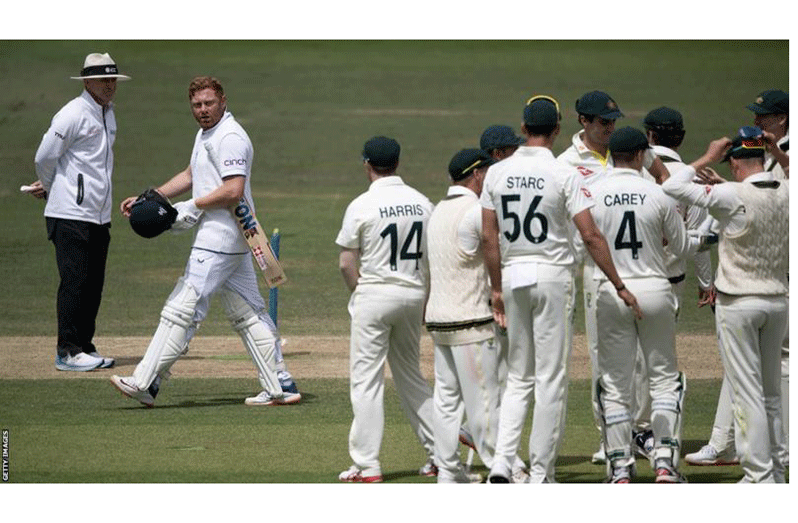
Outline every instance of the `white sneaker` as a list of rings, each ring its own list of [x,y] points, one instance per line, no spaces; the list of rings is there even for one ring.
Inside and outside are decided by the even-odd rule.
[[[714,465],[718,466],[735,465],[739,465],[739,460],[736,456],[732,456],[729,452],[718,452],[712,445],[708,444],[703,446],[700,450],[694,453],[687,454],[683,460],[687,463],[696,466],[710,466]]]
[[[624,466],[622,467],[613,467],[612,470],[611,476],[607,479],[607,483],[627,484],[630,483],[633,476],[632,468],[628,466]]]
[[[456,483],[463,484],[482,483],[483,479],[481,475],[477,473],[467,473],[461,464],[457,472],[453,477],[450,473],[440,470],[438,471],[437,480],[438,483]]]
[[[297,393],[283,392],[282,397],[274,397],[264,390],[254,397],[249,397],[245,399],[245,404],[251,406],[268,406],[291,405],[299,402],[301,398],[300,394]]]
[[[148,390],[141,390],[135,385],[135,381],[133,377],[121,377],[114,375],[110,378],[112,383],[123,395],[136,400],[148,407],[153,407],[154,403],[154,398]]]
[[[436,477],[438,474],[438,468],[435,464],[433,459],[429,458],[425,465],[419,469],[419,475],[429,477]]]
[[[510,480],[513,483],[528,483],[530,476],[528,470],[524,468],[517,468],[512,471],[512,474]]]
[[[73,371],[84,372],[93,370],[99,368],[103,363],[103,359],[95,357],[85,353],[79,353],[75,355],[68,355],[63,358],[56,356],[55,363],[55,369],[62,371]]]
[[[687,483],[687,479],[674,468],[670,460],[658,459],[655,465],[655,483]]]
[[[382,474],[376,470],[364,475],[364,471],[355,465],[352,465],[350,468],[340,473],[338,477],[339,481],[357,483],[367,483],[382,482],[383,480]]]
[[[606,456],[605,451],[602,445],[597,452],[592,455],[591,462],[598,465],[606,463]]]
[[[95,351],[87,354],[91,356],[102,359],[103,361],[99,368],[112,368],[115,364],[115,360],[116,359],[102,356],[97,352]]]

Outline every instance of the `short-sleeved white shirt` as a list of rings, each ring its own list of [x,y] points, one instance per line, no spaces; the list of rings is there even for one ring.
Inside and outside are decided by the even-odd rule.
[[[584,185],[589,188],[594,182],[604,176],[607,172],[613,168],[613,163],[612,158],[608,151],[605,157],[588,148],[582,140],[583,130],[573,134],[571,146],[559,155],[557,159],[566,163],[577,169],[582,177]]]
[[[425,256],[427,240],[427,225],[433,206],[427,197],[404,183],[399,176],[393,175],[379,178],[371,183],[368,190],[353,200],[346,209],[341,228],[336,239],[336,244],[344,248],[360,250],[360,261],[358,285],[367,284],[391,284],[425,290],[428,279],[428,261]]]
[[[191,158],[192,184],[192,198],[196,199],[210,193],[222,185],[224,177],[242,175],[246,177],[244,195],[252,207],[252,212],[255,213],[250,186],[251,167],[254,153],[252,144],[247,134],[230,112],[225,112],[219,123],[211,129],[198,131],[196,136]],[[205,210],[198,226],[194,243],[194,247],[228,254],[249,252],[249,248],[230,209],[224,208]],[[206,142],[216,152],[221,170],[221,174],[209,158]]]
[[[596,204],[591,211],[598,228],[605,235],[618,275],[622,278],[668,278],[666,263],[668,254],[663,245],[663,238],[667,240],[670,251],[682,258],[688,253],[688,240],[682,217],[678,214],[674,200],[666,195],[660,186],[641,177],[638,171],[625,168],[616,168],[590,187]],[[604,277],[599,272],[595,277]]]
[[[593,200],[582,182],[580,174],[570,166],[557,160],[549,149],[541,147],[520,146],[513,155],[489,167],[480,200],[482,207],[496,212],[499,225],[502,265],[506,266],[518,263],[533,263],[562,266],[574,265],[569,227],[574,216],[593,205]]]

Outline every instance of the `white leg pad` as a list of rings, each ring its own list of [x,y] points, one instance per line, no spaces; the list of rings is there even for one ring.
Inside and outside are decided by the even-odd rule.
[[[170,375],[169,370],[172,365],[187,349],[187,334],[190,328],[194,327],[194,314],[199,297],[195,289],[181,277],[173,291],[168,298],[161,312],[160,322],[143,358],[136,368],[133,375],[137,387],[143,390],[148,388],[158,374],[165,380]]]
[[[680,372],[677,379],[677,384],[674,392],[666,396],[652,398],[652,428],[655,438],[655,446],[651,458],[652,465],[656,459],[669,459],[675,467],[679,464],[683,408],[686,389],[686,382],[684,374]]]
[[[606,404],[606,394],[601,377],[596,382],[596,403],[602,427],[604,449],[607,456],[607,468],[608,474],[612,472],[612,467],[630,466],[635,462],[631,449],[631,439],[633,424],[631,413],[628,409]]]
[[[275,358],[276,339],[272,331],[263,323],[254,309],[239,294],[224,288],[220,293],[220,297],[227,315],[234,329],[240,336],[258,371],[258,376],[261,387],[274,397],[282,397],[282,389],[277,378]]]

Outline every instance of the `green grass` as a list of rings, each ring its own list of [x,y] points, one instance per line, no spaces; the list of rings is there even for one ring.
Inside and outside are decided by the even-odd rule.
[[[242,400],[257,388],[251,379],[174,379],[164,388],[154,408],[148,409],[117,393],[105,379],[67,380],[0,380],[0,402],[3,406],[0,424],[9,431],[10,481],[19,483],[335,483],[337,474],[351,464],[347,446],[351,415],[347,379],[302,379],[303,402],[291,407],[246,407]],[[589,406],[589,381],[576,379],[570,386],[567,427],[557,466],[557,481],[565,483],[600,483],[605,469],[588,461],[599,443]],[[435,480],[419,477],[416,471],[426,457],[402,412],[391,381],[386,388],[386,428],[380,457],[386,483],[431,483]],[[683,453],[696,451],[709,437],[719,386],[718,380],[692,380],[686,398]],[[692,483],[722,483],[738,481],[742,474],[740,467],[682,467]],[[638,461],[639,483],[653,483],[652,470],[646,462]],[[528,419],[519,454],[526,459],[530,423]],[[486,470],[476,457],[474,469],[485,474]]]
[[[259,216],[268,230],[277,226],[283,234],[281,254],[289,281],[280,291],[281,328],[285,334],[344,334],[348,333],[347,293],[338,271],[335,239],[346,204],[368,186],[359,161],[363,141],[377,133],[396,137],[402,145],[401,176],[436,202],[446,193],[448,160],[460,148],[477,145],[482,130],[493,123],[519,125],[523,103],[533,93],[549,93],[560,100],[564,114],[563,129],[554,152],[564,151],[577,127],[572,101],[593,88],[610,92],[627,116],[619,124],[639,126],[646,112],[665,103],[683,111],[688,135],[682,153],[688,160],[700,154],[710,140],[750,123],[753,117],[745,107],[762,89],[788,86],[788,41],[357,41],[0,41],[0,90],[4,95],[0,108],[0,155],[7,184],[0,192],[0,278],[5,283],[0,298],[0,335],[56,334],[54,307],[57,277],[52,246],[46,241],[41,203],[18,193],[15,188],[34,179],[32,159],[54,113],[81,90],[80,83],[69,80],[90,50],[107,50],[134,80],[119,84],[116,110],[119,129],[115,148],[114,201],[161,183],[187,165],[196,125],[188,109],[186,87],[193,76],[213,73],[224,83],[230,108],[250,134],[256,151],[252,185]],[[150,335],[163,302],[185,266],[191,234],[146,240],[135,235],[118,212],[114,214],[105,293],[98,321],[98,335]],[[694,289],[688,282],[682,325],[690,331],[712,333],[712,316],[691,306]],[[201,332],[210,334],[229,333],[229,326],[214,306]]]

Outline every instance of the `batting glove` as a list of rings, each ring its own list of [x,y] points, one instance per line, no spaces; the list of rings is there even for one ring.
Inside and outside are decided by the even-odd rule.
[[[193,199],[175,203],[173,206],[178,212],[177,216],[174,223],[171,228],[172,230],[179,231],[190,229],[198,223],[204,211],[203,211],[197,207]]]

